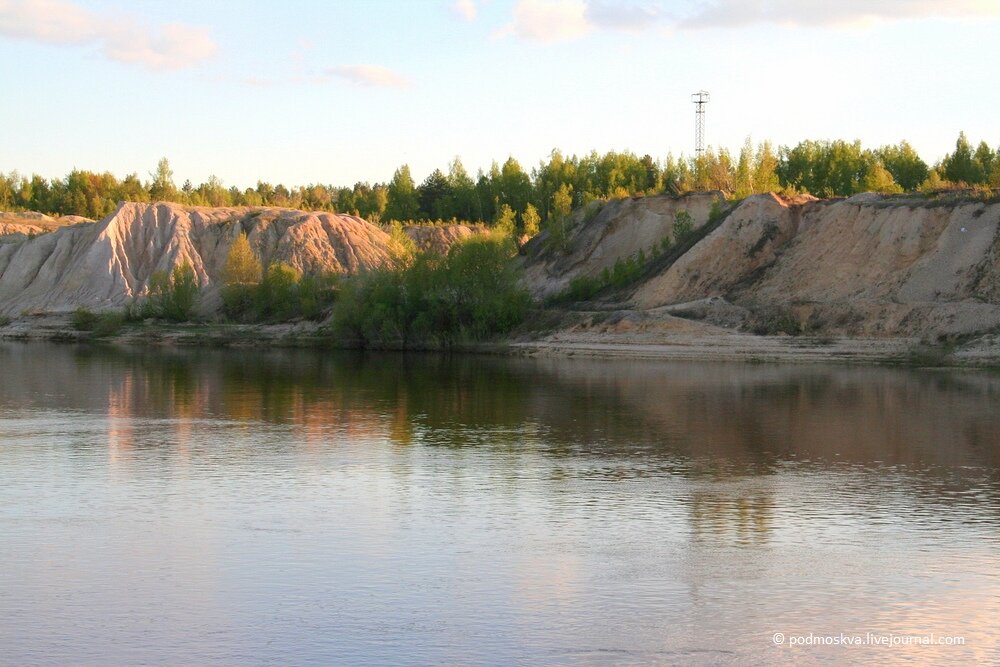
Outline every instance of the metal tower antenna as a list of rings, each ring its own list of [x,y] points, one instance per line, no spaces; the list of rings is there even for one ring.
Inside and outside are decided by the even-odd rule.
[[[704,137],[705,133],[705,105],[710,101],[710,94],[706,91],[702,90],[691,95],[691,100],[696,106],[695,143],[695,155],[698,156],[704,153],[705,149]]]

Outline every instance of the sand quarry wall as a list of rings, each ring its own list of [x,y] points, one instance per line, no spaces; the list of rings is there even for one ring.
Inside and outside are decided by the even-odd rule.
[[[83,306],[97,309],[121,307],[147,290],[151,275],[158,271],[169,271],[186,261],[193,267],[210,306],[216,298],[230,246],[242,231],[264,263],[283,260],[303,272],[325,271],[348,272],[379,266],[386,260],[389,237],[381,229],[357,217],[327,213],[309,213],[284,209],[208,208],[159,203],[154,204],[124,203],[109,217],[99,222],[73,225],[21,242],[0,244],[0,312],[10,315],[25,312],[61,312]]]
[[[616,200],[575,212],[564,248],[556,248],[541,235],[524,246],[524,281],[535,296],[542,298],[560,291],[576,276],[597,276],[615,262],[671,239],[677,214],[684,210],[705,236],[669,264],[619,296],[640,311],[718,297],[753,312],[777,308],[822,332],[852,334],[968,333],[1000,328],[1000,204],[969,199],[934,200],[860,195],[844,200],[784,199],[771,194],[752,196],[733,206],[725,204],[720,193],[697,193],[678,198],[659,196]],[[280,209],[208,208],[163,204],[124,203],[104,221],[68,225],[30,239],[24,233],[32,221],[24,218],[0,246],[0,314],[69,311],[81,306],[97,309],[121,307],[146,291],[151,275],[189,261],[205,291],[206,309],[215,304],[229,248],[242,230],[264,263],[284,261],[304,272],[353,272],[381,265],[387,260],[390,238],[382,229],[354,216]],[[407,227],[419,246],[441,250],[477,232],[476,227]],[[718,211],[728,207],[728,214],[718,223]]]
[[[680,198],[657,196],[594,202],[574,213],[568,226],[569,230],[565,250],[552,247],[545,232],[527,244],[524,264],[525,282],[531,292],[540,299],[561,292],[576,277],[598,277],[605,268],[611,269],[619,258],[623,259],[636,255],[641,251],[648,254],[666,238],[673,242],[673,227],[679,213],[685,212],[690,216],[693,227],[697,229],[707,223],[713,209],[725,204],[722,192],[692,193]]]
[[[785,199],[768,193],[747,198],[735,206],[719,225],[662,271],[639,284],[630,296],[631,304],[642,310],[718,297],[753,310],[779,308],[819,331],[854,334],[972,333],[1000,327],[1000,204],[970,199],[932,200],[863,194],[843,200]],[[606,217],[597,216],[573,230],[567,252],[529,255],[526,272],[532,292],[541,296],[559,291],[576,275],[595,275],[601,268],[649,243],[649,236],[666,235],[665,221],[651,219],[650,212],[668,213],[684,207],[702,225],[706,217],[705,194],[682,198],[654,197],[635,199],[620,208],[605,207]],[[627,227],[645,228],[625,233]]]

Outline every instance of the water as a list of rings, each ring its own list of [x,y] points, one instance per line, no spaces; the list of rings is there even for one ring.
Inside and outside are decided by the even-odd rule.
[[[53,345],[5,344],[0,356],[0,665],[197,664],[201,665],[480,664],[586,665],[627,664],[1000,663],[1000,375],[879,368],[341,355],[315,352],[95,350]],[[788,646],[791,636],[852,634],[962,636],[965,645]]]

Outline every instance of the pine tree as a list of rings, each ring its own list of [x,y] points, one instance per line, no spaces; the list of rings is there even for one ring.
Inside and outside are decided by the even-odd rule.
[[[397,169],[388,187],[388,196],[385,214],[387,219],[399,221],[408,221],[416,219],[419,214],[419,203],[415,185],[411,175],[409,166],[404,164]]]

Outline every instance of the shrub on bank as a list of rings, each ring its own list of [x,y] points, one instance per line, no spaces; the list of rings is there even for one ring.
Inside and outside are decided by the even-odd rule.
[[[181,322],[190,320],[200,295],[200,286],[193,267],[187,261],[174,268],[172,272],[156,272],[150,277],[148,295],[145,301],[129,309],[129,316],[136,319],[161,318],[176,322]]]
[[[297,319],[318,319],[328,312],[336,297],[337,276],[331,272],[304,276],[290,265],[279,262],[269,266],[267,272],[259,283],[240,283],[224,285],[222,289],[223,312],[228,319],[244,322],[276,322]]]
[[[483,340],[509,332],[523,320],[530,304],[528,293],[518,284],[517,275],[510,261],[515,249],[508,238],[499,236],[472,237],[453,246],[446,256],[423,253],[416,255],[410,263],[365,272],[345,279],[333,312],[333,328],[336,335],[356,341],[363,346],[384,347],[403,347],[428,344],[450,345],[462,341]]]
[[[123,327],[126,321],[125,313],[119,312],[113,312],[96,313],[82,307],[73,312],[72,325],[78,331],[90,332],[93,337],[106,337],[118,333]]]

